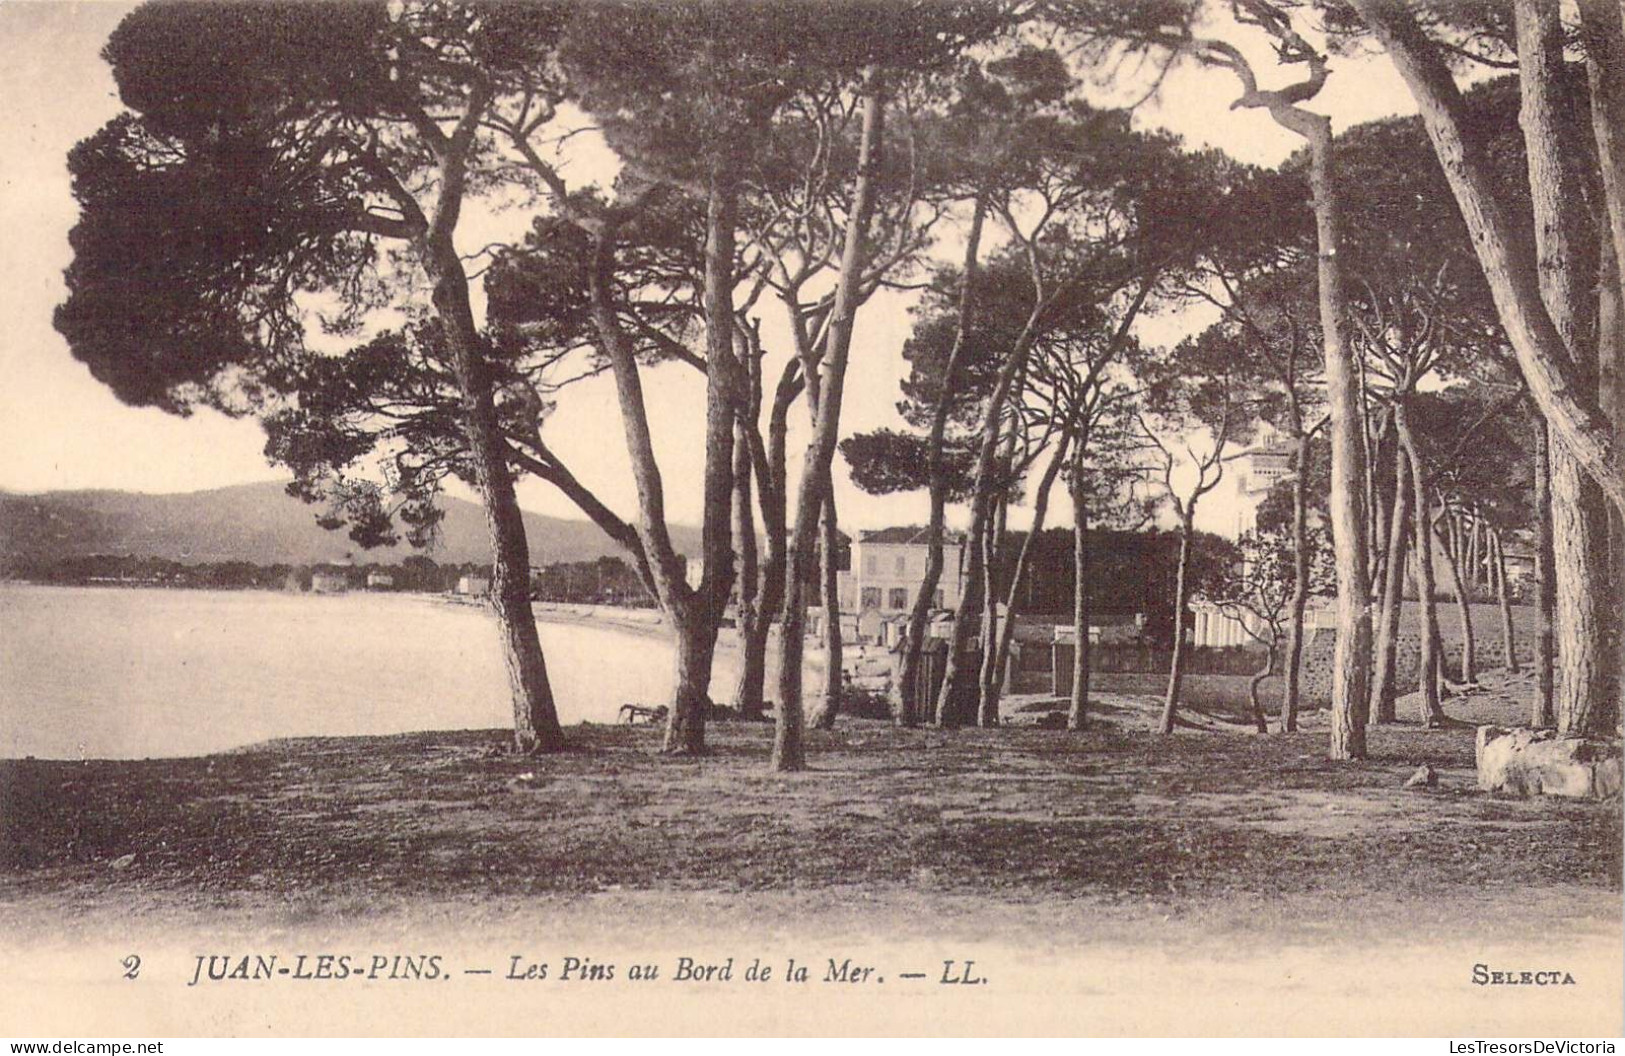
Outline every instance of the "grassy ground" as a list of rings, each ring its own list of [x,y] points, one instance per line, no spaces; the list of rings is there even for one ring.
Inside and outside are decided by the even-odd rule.
[[[582,726],[571,730],[574,751],[535,760],[507,755],[500,730],[284,741],[205,758],[114,762],[0,761],[0,1034],[104,1034],[871,1033],[1599,1035],[1619,1031],[1621,820],[1618,804],[1499,798],[1475,790],[1471,727],[1375,729],[1366,763],[1329,763],[1319,714],[1299,734],[1257,737],[1195,709],[1175,736],[1153,734],[1154,699],[1102,691],[1087,733],[1032,727],[1042,701],[1013,701],[1001,730],[904,730],[862,719],[809,735],[810,770],[786,776],[766,772],[769,727],[714,723],[709,757],[661,758],[656,729]],[[440,955],[453,983],[431,1001],[419,983],[187,984],[204,955],[309,953]],[[628,983],[627,963],[674,967],[682,956],[784,965],[791,956],[815,967],[808,987]],[[521,990],[503,974],[514,957],[560,965],[566,955],[621,965],[616,983]],[[1510,969],[1563,968],[1580,982],[1558,990],[1476,987],[1471,972],[1486,963]],[[1500,721],[1524,710],[1515,694],[1475,696],[1450,707],[1462,719]],[[819,988],[826,966],[848,958],[875,967],[874,986]],[[937,985],[970,962],[991,986]],[[1434,789],[1400,787],[1422,762],[1441,774]],[[120,981],[128,955],[144,957],[142,983]]]
[[[659,757],[656,730],[585,726],[572,730],[573,752],[538,760],[505,755],[498,732],[431,733],[389,738],[284,741],[214,757],[172,761],[0,762],[0,924],[39,899],[134,909],[225,896],[251,904],[292,896],[514,895],[635,889],[741,891],[926,884],[935,891],[995,899],[1149,900],[1177,905],[1241,896],[1362,890],[1400,901],[1531,885],[1617,891],[1622,880],[1618,805],[1500,799],[1478,793],[1472,783],[1472,730],[1394,727],[1372,730],[1369,763],[1327,762],[1320,728],[1285,737],[1191,730],[1166,738],[1146,732],[1151,702],[1107,694],[1098,727],[1083,735],[1040,729],[909,731],[862,720],[808,735],[812,770],[788,777],[767,774],[768,727],[714,723],[709,758],[681,761]],[[1484,719],[1510,717],[1522,705],[1483,695],[1454,710]],[[1445,775],[1436,791],[1402,791],[1403,778],[1424,762]]]

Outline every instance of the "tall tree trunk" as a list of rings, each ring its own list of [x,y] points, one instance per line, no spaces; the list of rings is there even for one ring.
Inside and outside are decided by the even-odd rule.
[[[1585,398],[1596,394],[1595,351],[1581,337],[1584,318],[1578,227],[1581,187],[1562,139],[1564,41],[1557,0],[1517,0],[1515,7],[1522,101],[1520,120],[1524,135],[1534,213],[1540,294],[1570,363],[1576,390]],[[1560,668],[1556,703],[1558,730],[1564,734],[1605,733],[1612,724],[1611,654],[1603,645],[1608,626],[1607,508],[1602,490],[1588,475],[1578,450],[1565,439],[1551,450],[1551,490],[1554,554],[1557,584],[1555,623]]]
[[[1370,553],[1367,564],[1370,589],[1374,595],[1379,593],[1385,580],[1387,552],[1384,534],[1391,515],[1392,492],[1383,485],[1379,463],[1385,450],[1385,438],[1392,428],[1389,419],[1385,416],[1380,431],[1368,427],[1362,430],[1362,436],[1367,438],[1364,453],[1366,464],[1367,510],[1367,543]],[[1363,412],[1369,421],[1370,410],[1362,400]]]
[[[1260,687],[1263,682],[1274,675],[1276,663],[1277,641],[1273,636],[1268,643],[1265,664],[1252,678],[1249,683],[1249,697],[1257,731],[1261,733],[1268,733],[1268,726],[1266,714],[1260,698]],[[1286,706],[1283,702],[1283,713]]]
[[[709,691],[717,633],[716,624],[692,606],[674,626],[676,638],[674,656],[674,700],[663,751],[672,754],[698,754],[704,751],[704,724],[711,705]],[[679,712],[685,717],[679,721],[672,721]]]
[[[1293,561],[1293,590],[1289,605],[1289,626],[1286,656],[1285,685],[1281,707],[1281,732],[1296,732],[1300,704],[1302,655],[1305,635],[1305,620],[1309,589],[1309,550],[1307,526],[1307,476],[1311,454],[1311,438],[1307,435],[1299,435],[1293,455],[1294,476],[1292,491],[1293,512],[1292,531]],[[1271,666],[1275,662],[1272,651]]]
[[[840,709],[844,680],[844,666],[842,633],[840,625],[841,609],[838,594],[839,559],[837,514],[832,479],[826,476],[824,504],[820,519],[820,557],[821,591],[824,613],[826,663],[822,696],[809,721],[815,729],[833,729]]]
[[[764,445],[755,430],[750,432],[751,453],[768,553],[760,568],[761,585],[757,594],[757,619],[743,643],[742,672],[734,707],[746,718],[762,718],[765,713],[766,659],[773,623],[782,610],[787,562],[786,539],[786,496],[788,412],[803,386],[798,364],[792,359],[779,378],[769,414],[768,439]]]
[[[1617,452],[1625,458],[1625,7],[1611,0],[1579,0],[1587,62],[1593,130],[1599,156],[1610,239],[1603,248],[1599,324],[1599,396],[1602,409],[1613,421]],[[1613,599],[1612,628],[1615,639],[1613,670],[1618,690],[1615,701],[1616,715],[1625,708],[1625,513],[1615,507],[1610,518],[1610,595]]]
[[[1319,92],[1327,72],[1318,57],[1310,62],[1311,75],[1295,94],[1284,91],[1260,92],[1253,83],[1239,104],[1267,106],[1274,121],[1304,138],[1308,147],[1310,187],[1317,237],[1318,306],[1323,340],[1324,372],[1332,453],[1330,503],[1337,583],[1337,638],[1333,661],[1329,755],[1333,759],[1362,759],[1366,755],[1365,728],[1371,655],[1370,576],[1366,520],[1368,516],[1365,419],[1361,402],[1359,369],[1343,335],[1347,313],[1339,248],[1339,201],[1336,185],[1331,120],[1294,104]]]
[[[741,669],[735,692],[734,707],[742,718],[757,718],[763,713],[762,689],[765,679],[765,653],[753,653],[750,644],[758,635],[760,624],[771,622],[772,610],[761,609],[762,584],[753,507],[753,463],[747,419],[742,416],[737,423],[734,445],[734,534],[739,569],[736,581],[736,633],[741,651]]]
[[[1434,603],[1435,587],[1430,525],[1427,510],[1428,481],[1425,469],[1410,426],[1404,396],[1395,402],[1395,421],[1400,442],[1407,454],[1411,471],[1414,541],[1419,601],[1421,609],[1419,689],[1421,703],[1419,717],[1424,725],[1430,727],[1442,725],[1446,718],[1440,706],[1437,610]]]
[[[1600,245],[1597,339],[1599,398],[1602,407],[1615,423],[1616,436],[1622,440],[1621,452],[1625,454],[1625,277],[1621,273],[1613,243],[1611,239]],[[1603,594],[1612,601],[1608,609],[1609,622],[1611,670],[1616,689],[1613,704],[1615,717],[1625,712],[1625,513],[1610,507],[1608,519],[1608,578]],[[1625,146],[1615,145],[1624,152]]]
[[[735,357],[734,264],[738,187],[732,159],[720,152],[708,172],[704,303],[708,363],[704,466],[702,482],[703,510],[701,531],[703,569],[701,581],[691,592],[684,581],[670,585],[663,598],[677,638],[676,680],[663,751],[672,754],[699,754],[705,750],[705,727],[710,707],[711,668],[719,625],[732,591],[734,558],[731,520],[734,426],[746,393],[735,391],[734,374],[743,372]]]
[[[812,570],[814,539],[835,448],[845,377],[857,309],[863,297],[860,286],[881,161],[885,101],[877,73],[871,69],[866,83],[858,167],[834,303],[829,316],[827,344],[819,367],[824,374],[819,387],[817,416],[805,457],[797,498],[794,540],[790,549],[781,637],[780,685],[771,768],[778,772],[804,769],[802,678],[806,611],[804,585]],[[806,378],[811,399],[813,378]]]
[[[1471,511],[1471,526],[1467,536],[1466,582],[1470,592],[1476,598],[1478,592],[1487,582],[1486,572],[1487,568],[1484,535],[1484,524],[1480,510],[1476,504]]]
[[[1625,264],[1625,6],[1614,0],[1578,0],[1585,49],[1592,123],[1603,183],[1607,225],[1615,259]],[[1616,284],[1625,278],[1616,272]]]
[[[697,588],[688,586],[683,560],[676,553],[665,518],[664,484],[656,457],[636,352],[621,325],[615,281],[617,225],[610,222],[594,235],[594,259],[589,277],[589,308],[600,347],[611,364],[639,506],[638,532],[662,610],[677,637],[673,697],[662,751],[671,754],[702,754],[717,629],[732,591],[734,572],[732,517],[734,427],[744,395],[732,379],[743,370],[735,355],[734,270],[737,188],[730,158],[720,152],[708,168],[703,307],[706,320],[707,372],[702,538],[703,575]]]
[[[511,691],[515,750],[526,753],[557,751],[565,746],[532,606],[529,549],[487,369],[468,294],[466,274],[447,233],[426,255],[433,284],[432,300],[440,316],[462,394],[464,427],[472,453],[492,550],[491,600],[502,632],[503,654]]]
[[[1448,571],[1452,579],[1452,587],[1457,606],[1462,635],[1460,659],[1460,681],[1465,684],[1476,683],[1476,654],[1474,633],[1471,617],[1471,602],[1461,570],[1461,563],[1453,549],[1460,550],[1459,545],[1453,548],[1440,532],[1439,540]],[[1447,512],[1441,512],[1439,519],[1435,520],[1435,533],[1439,532],[1442,522],[1448,522],[1451,515]]]
[[[998,503],[984,540],[984,570],[983,614],[981,638],[981,664],[978,677],[977,709],[979,726],[991,728],[999,725],[999,688],[997,684],[998,641],[1002,632],[998,609],[998,562],[1005,543],[1005,528],[1008,506],[1008,494],[1012,440],[1002,461],[1005,483],[1001,485]],[[1009,622],[1011,616],[1007,613],[1004,621]]]
[[[968,663],[965,657],[975,636],[974,628],[980,625],[985,586],[984,569],[984,551],[980,541],[980,533],[974,529],[966,535],[965,549],[969,559],[966,564],[964,587],[952,627],[945,659],[945,674],[934,701],[932,722],[939,727],[955,728],[975,722],[978,716],[974,711],[967,712],[963,704],[966,695],[962,687],[956,692],[957,679],[962,679]]]
[[[1366,756],[1365,729],[1372,647],[1367,532],[1365,421],[1359,400],[1357,368],[1343,333],[1347,313],[1340,256],[1339,209],[1330,121],[1325,117],[1292,106],[1271,107],[1275,120],[1304,137],[1309,147],[1311,196],[1316,223],[1318,254],[1318,305],[1323,338],[1324,368],[1332,454],[1330,504],[1337,582],[1337,639],[1333,662],[1329,756],[1334,759],[1362,759]]]
[[[1550,434],[1548,424],[1537,415],[1534,425],[1535,440],[1536,574],[1537,588],[1536,595],[1537,633],[1536,644],[1537,692],[1531,715],[1531,725],[1545,729],[1556,725],[1556,641],[1555,632],[1556,584],[1550,475]]]
[[[733,708],[743,720],[759,720],[765,717],[766,654],[771,631],[773,610],[764,608],[747,624],[741,620],[739,632],[741,651],[740,677],[736,685]]]
[[[1390,509],[1380,618],[1376,649],[1375,675],[1370,708],[1372,721],[1379,723],[1397,722],[1397,658],[1403,609],[1411,497],[1409,461],[1404,445],[1395,445],[1394,497]]]
[[[1185,610],[1188,598],[1194,510],[1189,504],[1183,513],[1179,528],[1180,538],[1174,602],[1174,636],[1169,677],[1159,729],[1164,734],[1171,734],[1175,727],[1176,714],[1179,703],[1187,648],[1185,641],[1186,621]]]
[[[1492,528],[1488,535],[1488,547],[1494,586],[1500,610],[1505,670],[1508,674],[1518,674],[1521,668],[1517,658],[1514,622],[1506,574],[1505,557],[1499,532]]]
[[[1571,356],[1570,349],[1542,294],[1545,269],[1498,196],[1483,134],[1467,120],[1464,102],[1438,46],[1431,41],[1407,7],[1384,0],[1350,0],[1364,21],[1374,29],[1410,88],[1465,221],[1503,325],[1529,389],[1557,440],[1552,452],[1555,473],[1559,448],[1604,489],[1614,506],[1625,508],[1625,480],[1611,423],[1600,409]],[[1561,48],[1554,64],[1547,34],[1536,34],[1544,43],[1528,45],[1529,56],[1520,55],[1521,82],[1525,90],[1554,96],[1561,70]],[[1546,164],[1539,157],[1561,157],[1562,149],[1554,127],[1526,139],[1531,167]],[[1560,183],[1537,182],[1537,211],[1542,197],[1559,208],[1575,209],[1580,196],[1552,202]],[[1525,1],[1518,13],[1551,23],[1555,2],[1535,11]],[[1547,224],[1536,221],[1537,233],[1547,229]]]
[[[1551,509],[1553,520],[1553,550],[1556,587],[1554,617],[1557,671],[1554,689],[1558,732],[1580,734],[1606,731],[1612,697],[1609,658],[1605,643],[1609,612],[1603,593],[1607,584],[1607,513],[1594,486],[1576,461],[1554,446],[1552,453]]]
[[[1073,623],[1075,644],[1073,673],[1068,714],[1068,730],[1079,731],[1086,727],[1091,663],[1091,610],[1089,585],[1090,565],[1090,542],[1088,534],[1088,498],[1084,475],[1084,444],[1080,442],[1074,451],[1071,473],[1071,491],[1074,526],[1074,596]]]
[[[937,714],[941,723],[944,712],[952,710],[949,702],[965,694],[964,684],[972,678],[980,688],[980,665],[973,671],[964,661],[975,624],[983,619],[982,607],[987,596],[983,582],[985,562],[981,542],[995,518],[994,504],[1004,483],[998,462],[1004,407],[1012,400],[1017,374],[1022,370],[1038,324],[1041,305],[1035,305],[1021,333],[1006,354],[988,399],[981,428],[971,503],[972,515],[967,545],[973,550],[971,575],[956,614],[944,680],[938,695]]]
[[[921,655],[937,588],[943,570],[945,514],[949,485],[944,459],[946,426],[957,389],[974,300],[973,295],[978,266],[980,241],[987,211],[987,198],[979,194],[975,200],[965,251],[954,338],[946,362],[927,440],[930,511],[926,532],[927,560],[925,571],[909,617],[897,682],[894,686],[893,711],[898,725],[912,726],[921,720],[918,710],[931,708],[923,698],[910,707],[906,696],[919,681]]]
[[[1025,581],[1029,557],[1035,541],[1042,532],[1047,516],[1050,492],[1068,455],[1071,437],[1068,431],[1063,430],[1056,452],[1041,479],[1035,499],[1031,526],[1023,541],[1013,568],[1006,596],[1006,616],[999,633],[993,681],[996,702],[1004,682],[1008,669],[1018,606],[1018,593]]]

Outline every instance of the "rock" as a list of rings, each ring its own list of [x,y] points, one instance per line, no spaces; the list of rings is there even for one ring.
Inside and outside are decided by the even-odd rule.
[[[1437,787],[1439,780],[1438,774],[1429,766],[1424,764],[1417,769],[1404,783],[1403,787],[1407,789],[1425,787]]]
[[[1554,731],[1490,726],[1478,727],[1475,748],[1479,788],[1489,791],[1499,791],[1528,796],[1539,794],[1598,799],[1618,797],[1621,789],[1621,748],[1619,742],[1590,738],[1558,737]]]
[[[134,864],[136,857],[136,853],[129,853],[113,860],[110,864],[110,867],[115,870],[122,871],[127,869]]]
[[[545,784],[547,779],[534,772],[526,772],[518,775],[508,782],[509,790],[531,790],[539,788]]]

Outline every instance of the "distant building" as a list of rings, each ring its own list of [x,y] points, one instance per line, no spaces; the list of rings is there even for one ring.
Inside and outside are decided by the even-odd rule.
[[[1191,602],[1192,619],[1189,631],[1191,645],[1203,647],[1228,647],[1260,645],[1260,635],[1266,642],[1269,635],[1267,623],[1251,613],[1241,614],[1239,618],[1202,599]],[[1305,614],[1305,629],[1311,635],[1317,630],[1335,627],[1335,612],[1331,598],[1310,597]]]
[[[1145,613],[1105,612],[1092,614],[1089,626],[1090,643],[1098,645],[1125,644],[1138,644],[1142,640],[1147,620]],[[1054,625],[1052,636],[1054,642],[1071,643],[1075,641],[1074,627],[1069,623]]]
[[[367,576],[367,587],[371,590],[388,590],[393,589],[395,582],[393,575],[381,570],[374,570]]]
[[[1505,565],[1508,588],[1519,589],[1525,584],[1534,582],[1536,575],[1536,553],[1535,548],[1516,538],[1505,538],[1502,543],[1502,554]]]
[[[1238,462],[1239,487],[1238,492],[1241,502],[1238,520],[1238,535],[1253,531],[1257,526],[1257,511],[1272,488],[1293,478],[1293,462],[1297,444],[1288,437],[1270,441],[1243,453]]]
[[[343,593],[349,589],[350,583],[348,574],[343,571],[332,569],[320,569],[313,572],[311,582],[311,592],[324,594]]]
[[[471,596],[488,596],[491,588],[491,581],[490,577],[474,573],[469,573],[462,576],[458,579],[455,590],[458,595]]]
[[[853,544],[852,569],[838,575],[838,593],[842,608],[859,614],[859,637],[879,639],[886,619],[911,611],[923,582],[929,550],[925,528],[910,526],[862,532]],[[965,543],[960,533],[945,533],[943,545],[943,568],[931,603],[934,609],[955,609],[959,605],[964,583]]]

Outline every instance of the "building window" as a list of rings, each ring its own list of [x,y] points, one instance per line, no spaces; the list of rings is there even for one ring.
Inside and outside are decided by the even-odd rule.
[[[867,575],[874,575],[877,571],[877,560],[875,556],[871,554],[866,556],[864,560],[864,570]]]
[[[934,597],[934,607],[939,609],[944,608],[945,597],[943,589],[936,589]]]
[[[866,587],[861,589],[861,609],[880,608],[882,595],[881,589],[876,587]]]
[[[895,559],[895,573],[900,576],[906,574],[907,570],[907,561],[906,554],[899,554]]]
[[[888,603],[888,608],[895,610],[899,610],[908,607],[908,592],[907,588],[891,588],[889,592]]]

